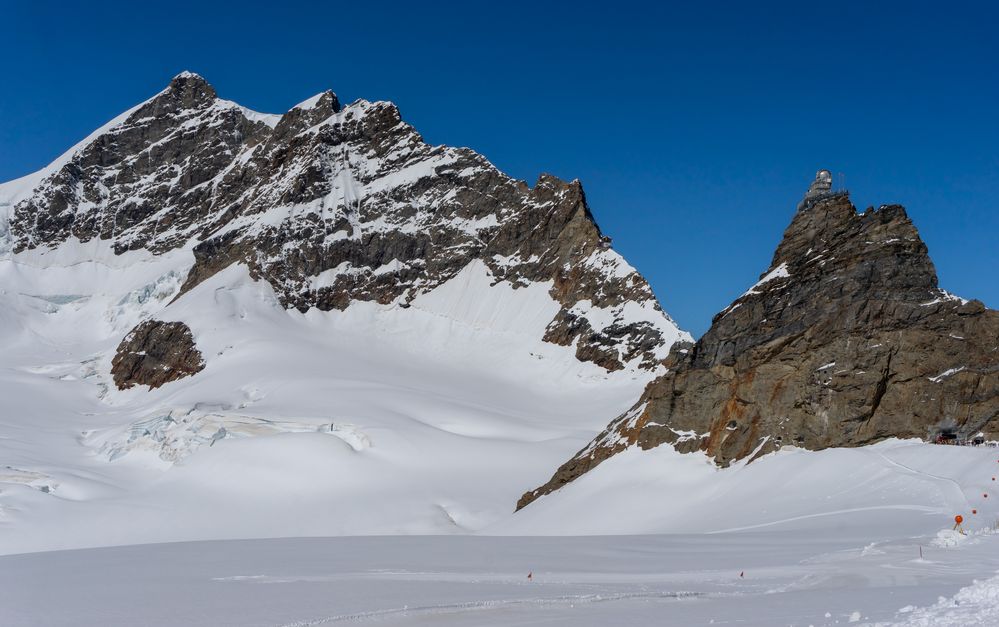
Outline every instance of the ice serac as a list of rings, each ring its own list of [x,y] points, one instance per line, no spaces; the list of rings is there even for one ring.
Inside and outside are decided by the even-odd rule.
[[[888,205],[858,213],[846,193],[832,191],[828,171],[820,171],[760,280],[714,318],[709,331],[693,345],[676,344],[665,362],[669,372],[649,384],[639,402],[558,470],[547,484],[522,496],[518,508],[570,482],[617,453],[634,445],[647,450],[667,443],[682,451],[705,451],[721,465],[767,453],[787,444],[812,449],[863,445],[887,438],[933,437],[941,433],[999,439],[999,313],[976,300],[963,300],[940,289],[927,249],[902,206]]]
[[[577,357],[615,371],[626,367],[654,370],[675,340],[688,338],[661,309],[646,281],[611,248],[590,213],[581,184],[543,175],[533,187],[504,175],[484,158],[469,149],[427,145],[391,103],[359,100],[343,107],[333,92],[320,93],[280,116],[260,114],[220,98],[202,77],[185,71],[163,91],[64,157],[24,198],[18,198],[0,235],[14,253],[56,247],[70,240],[107,240],[118,254],[143,248],[158,254],[191,245],[196,259],[181,290],[185,293],[231,264],[245,264],[254,278],[270,282],[285,308],[343,310],[356,300],[408,305],[415,297],[449,281],[476,259],[487,266],[494,280],[518,286],[551,282],[550,295],[562,306],[542,339],[574,348]]]

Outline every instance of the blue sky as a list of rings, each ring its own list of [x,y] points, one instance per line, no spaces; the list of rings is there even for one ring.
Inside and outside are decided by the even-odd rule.
[[[764,271],[802,193],[820,166],[842,173],[858,208],[895,202],[905,204],[931,251],[943,288],[999,308],[999,38],[995,34],[999,11],[991,2],[740,3],[510,2],[489,4],[284,2],[52,3],[0,1],[5,23],[0,47],[0,181],[37,170],[102,123],[163,88],[173,75],[186,68],[204,75],[224,97],[261,111],[281,112],[320,90],[333,88],[345,103],[359,98],[392,100],[429,142],[473,147],[510,175],[533,182],[541,171],[582,180],[595,216],[621,253],[649,279],[668,312],[695,335]]]

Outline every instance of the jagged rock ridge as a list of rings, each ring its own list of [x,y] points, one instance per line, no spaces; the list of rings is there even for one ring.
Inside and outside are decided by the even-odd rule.
[[[592,217],[580,184],[543,175],[533,188],[506,176],[473,150],[427,145],[391,103],[358,101],[344,108],[332,92],[322,93],[280,116],[260,114],[220,98],[202,77],[186,72],[177,76],[163,92],[142,104],[60,162],[27,196],[13,205],[9,221],[0,232],[14,253],[61,245],[72,238],[109,240],[116,253],[145,248],[157,254],[192,245],[196,261],[183,287],[185,292],[232,263],[247,264],[253,277],[270,282],[287,308],[345,309],[353,299],[402,304],[454,277],[473,260],[482,260],[496,280],[518,285],[551,281],[550,295],[563,306],[543,339],[575,348],[578,357],[614,371],[626,366],[654,369],[675,340],[688,338],[661,309],[646,281],[611,248]]]
[[[518,508],[584,474],[618,452],[635,445],[645,450],[667,443],[684,452],[703,450],[722,465],[791,444],[810,449],[865,445],[888,437],[923,438],[945,431],[999,438],[999,313],[974,300],[962,300],[938,288],[936,272],[916,228],[900,205],[884,206],[858,214],[845,192],[831,192],[829,172],[821,171],[783,237],[770,266],[757,283],[714,318],[708,331],[695,345],[676,344],[666,362],[668,373],[649,384],[639,402],[558,470],[548,483],[522,496]]]

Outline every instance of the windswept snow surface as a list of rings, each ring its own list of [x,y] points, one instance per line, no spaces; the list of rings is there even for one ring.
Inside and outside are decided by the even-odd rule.
[[[928,547],[926,537],[871,542],[870,529],[851,527],[828,535],[796,530],[687,535],[526,538],[468,536],[313,538],[182,543],[51,552],[0,557],[0,623],[13,626],[215,626],[408,625],[502,626],[737,625],[742,627],[863,625],[921,627],[994,627],[997,623],[999,537],[988,534],[969,535],[964,543],[948,548]]]

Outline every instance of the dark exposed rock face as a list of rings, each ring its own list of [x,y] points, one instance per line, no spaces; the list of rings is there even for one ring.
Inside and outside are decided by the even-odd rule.
[[[123,339],[113,359],[111,373],[118,389],[127,389],[137,385],[146,385],[153,389],[169,382],[193,375],[204,369],[205,364],[201,354],[195,345],[191,331],[184,323],[149,320],[140,324]]]
[[[630,362],[645,369],[656,366],[676,338],[686,337],[660,308],[645,280],[611,249],[591,216],[581,185],[543,175],[532,188],[503,174],[473,150],[427,145],[391,103],[359,101],[345,107],[328,91],[278,117],[258,114],[224,100],[200,77],[184,72],[170,86],[90,142],[37,187],[31,196],[14,206],[9,230],[14,252],[58,245],[72,238],[109,240],[117,253],[143,248],[160,254],[192,243],[196,262],[183,287],[185,292],[230,264],[245,263],[253,277],[270,282],[287,308],[345,309],[353,300],[405,303],[454,277],[474,259],[483,262],[495,279],[519,286],[534,282],[551,282],[550,294],[563,306],[548,330],[545,340],[575,347],[578,358],[615,370]],[[653,313],[633,316],[627,312],[636,305]]]
[[[622,450],[636,444],[644,450],[669,443],[681,451],[705,451],[722,465],[791,444],[810,449],[865,445],[888,437],[923,438],[951,429],[966,437],[983,431],[988,438],[999,438],[999,313],[976,301],[964,301],[937,288],[936,272],[916,229],[900,205],[884,206],[858,214],[845,193],[832,193],[827,188],[810,192],[784,234],[771,265],[758,283],[714,318],[710,329],[695,345],[674,345],[666,364],[670,372],[649,384],[640,401],[555,473],[547,484],[522,496],[518,508],[566,484]]]

